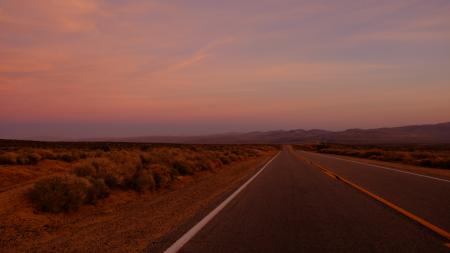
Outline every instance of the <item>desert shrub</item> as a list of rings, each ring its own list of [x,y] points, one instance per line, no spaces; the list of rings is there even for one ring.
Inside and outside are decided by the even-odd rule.
[[[41,159],[55,159],[56,157],[56,156],[51,150],[41,149],[36,152],[41,156]]]
[[[223,164],[221,160],[219,159],[214,159],[213,161],[214,167],[219,168],[223,166]]]
[[[140,152],[137,150],[123,150],[121,151],[112,151],[106,154],[105,153],[105,158],[99,158],[95,159],[98,163],[99,167],[107,168],[103,171],[113,172],[116,175],[122,178],[127,178],[133,176],[135,172],[137,167],[143,167],[140,156]]]
[[[96,169],[91,162],[86,161],[84,162],[79,164],[74,167],[74,174],[80,177],[84,177],[89,178],[87,177],[93,178],[97,178],[97,173]]]
[[[101,150],[95,150],[94,152],[93,150],[92,156],[97,158],[102,157],[106,156],[105,155],[105,152]]]
[[[19,155],[18,155],[16,160],[17,162],[17,164],[24,165],[28,164],[28,159],[25,155],[21,154]]]
[[[170,164],[173,159],[174,155],[173,152],[166,148],[158,148],[160,149],[155,149],[149,154],[152,160],[150,161],[154,163]]]
[[[137,169],[135,175],[134,173],[133,177],[127,180],[127,185],[132,189],[139,192],[144,192],[148,190],[154,190],[156,186],[156,184],[151,171],[143,169]]]
[[[29,153],[28,155],[27,153],[28,164],[30,164],[34,165],[38,163],[42,158],[39,154],[35,153]]]
[[[200,170],[213,170],[227,164],[262,154],[266,150],[274,150],[254,147],[213,145],[184,146],[180,145],[162,145],[149,148],[138,148],[141,146],[123,147],[118,147],[112,144],[82,150],[62,148],[54,149],[48,154],[41,149],[34,148],[30,151],[18,153],[12,160],[22,157],[27,159],[21,162],[29,163],[34,160],[47,159],[52,156],[58,159],[70,162],[82,159],[73,166],[73,173],[77,176],[67,177],[58,177],[50,178],[37,182],[28,195],[38,209],[43,211],[56,212],[76,210],[82,203],[95,204],[101,199],[106,198],[112,189],[130,189],[140,192],[151,191],[169,186],[172,180],[180,175],[191,175]],[[29,155],[21,155],[35,153],[40,156],[34,158]]]
[[[444,158],[436,163],[436,167],[444,168],[446,169],[450,169],[450,158],[446,157],[448,158]]]
[[[316,145],[296,145],[294,148],[306,150],[318,150],[323,153],[327,153],[359,157],[391,162],[396,162],[421,166],[439,168],[450,168],[450,154],[448,151],[448,146],[444,145],[444,146],[439,145],[435,146],[421,145],[393,146],[385,146],[381,145],[377,146],[351,145],[329,144],[327,148],[318,149]]]
[[[41,159],[41,156],[38,154],[33,152],[27,151],[23,151],[22,153],[18,154],[16,158],[16,162],[17,164],[26,165],[34,165],[38,163]]]
[[[231,163],[232,162],[230,158],[226,156],[222,156],[219,158],[221,162],[225,165],[227,165]]]
[[[427,167],[442,168],[446,169],[450,168],[450,158],[446,158],[442,157],[438,158],[439,157],[433,157],[435,158],[423,159],[415,161],[415,164],[420,166]]]
[[[140,165],[141,163],[143,167],[150,165],[148,164],[156,163],[158,162],[156,158],[150,153],[141,153],[139,157],[140,161]]]
[[[190,175],[194,173],[195,166],[193,163],[186,160],[177,159],[172,163],[172,167],[182,175]]]
[[[334,154],[343,155],[355,156],[359,156],[360,152],[356,150],[352,150],[342,151],[336,150],[334,153]]]
[[[321,143],[315,146],[316,151],[319,151],[320,153],[321,150],[329,148],[329,145],[324,143]]]
[[[229,158],[233,161],[237,161],[244,160],[244,158],[238,155],[233,155]]]
[[[256,157],[258,154],[259,153],[255,150],[249,149],[251,150],[247,150],[241,154],[243,155],[241,156],[248,157]]]
[[[422,159],[417,161],[416,160],[416,164],[420,166],[427,167],[432,167],[433,165],[433,161],[430,159]]]
[[[415,159],[419,159],[417,160],[423,159],[427,159],[433,157],[433,155],[427,152],[411,152],[411,156]]]
[[[399,162],[404,160],[408,160],[409,159],[405,159],[405,154],[403,152],[399,152],[387,151],[388,152],[384,152],[383,159],[383,160],[388,161]]]
[[[80,152],[79,155],[79,159],[87,159],[89,156],[90,155],[86,152]]]
[[[106,173],[108,174],[105,174],[103,179],[105,183],[108,187],[112,189],[116,188],[121,185],[120,184],[119,178],[114,174],[110,172]]]
[[[114,169],[115,165],[113,162],[108,159],[104,158],[96,158],[98,159],[94,159],[90,160],[90,161],[92,165],[95,169],[97,176],[98,177],[102,177],[107,171],[112,170]]]
[[[195,160],[195,166],[198,170],[205,171],[213,170],[214,168],[214,164],[211,160],[204,156],[197,156]]]
[[[0,154],[0,164],[4,164],[9,165],[16,164],[17,162],[18,155],[16,153],[10,152],[7,152]]]
[[[59,160],[70,163],[76,161],[77,159],[73,154],[65,153],[61,154],[59,154],[56,159]]]
[[[104,145],[101,145],[100,149],[106,152],[107,152],[111,151],[111,147],[107,144],[102,144]]]
[[[144,146],[140,146],[139,149],[141,151],[148,151],[152,149],[151,145],[142,145]]]
[[[367,157],[379,156],[383,155],[383,151],[379,150],[371,150],[364,152],[364,156]]]
[[[87,190],[87,192],[85,202],[89,204],[95,204],[97,203],[99,199],[103,199],[109,196],[110,192],[110,190],[103,179],[93,179],[92,181],[91,179],[91,184]]]
[[[102,179],[109,188],[115,188],[119,186],[121,182],[120,181],[120,176],[115,166],[112,162],[107,159],[103,158],[94,158],[96,159],[87,160],[82,162],[78,164],[74,167],[74,172],[77,176],[84,177],[90,179]]]
[[[52,212],[56,213],[64,211],[73,211],[78,209],[83,203],[86,197],[88,186],[87,182],[79,177],[69,176],[62,177],[60,176],[54,176],[48,178],[42,179],[35,183],[32,188],[27,194],[29,198],[38,210],[46,212]]]
[[[174,176],[171,170],[171,169],[166,166],[158,164],[153,164],[155,165],[152,165],[148,168],[153,174],[154,179],[156,188],[158,189],[167,186]]]

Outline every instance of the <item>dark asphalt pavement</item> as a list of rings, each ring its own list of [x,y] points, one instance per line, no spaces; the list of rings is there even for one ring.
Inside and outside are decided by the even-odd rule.
[[[329,252],[449,252],[442,239],[426,229],[341,182],[328,177],[317,169],[296,158],[285,150],[252,182],[179,251],[182,252]],[[379,178],[379,183],[383,185],[384,179]],[[442,203],[438,203],[437,209],[441,208]]]
[[[415,175],[402,173],[395,170],[388,170],[366,164],[361,164],[338,159],[334,156],[300,151],[299,153],[303,156],[326,167],[330,170],[395,204],[411,212],[450,232],[450,182],[446,181],[436,180]]]

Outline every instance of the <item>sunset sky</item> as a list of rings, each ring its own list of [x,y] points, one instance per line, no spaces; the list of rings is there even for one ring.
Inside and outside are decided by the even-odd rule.
[[[222,132],[304,128],[320,128],[333,130],[444,122],[450,120],[450,0],[403,1],[381,0],[304,1],[298,0],[215,1],[85,0],[0,0],[0,138],[19,138],[50,136],[74,138],[155,135],[202,134]]]

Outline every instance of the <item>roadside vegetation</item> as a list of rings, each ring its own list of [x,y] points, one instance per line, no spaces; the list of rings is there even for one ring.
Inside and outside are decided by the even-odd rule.
[[[192,176],[203,171],[215,172],[234,163],[256,158],[273,151],[279,147],[267,145],[181,145],[114,143],[53,143],[9,141],[2,141],[0,148],[0,169],[12,166],[19,171],[22,166],[34,166],[45,161],[54,160],[66,164],[70,167],[69,172],[59,175],[50,175],[36,181],[26,195],[36,209],[43,212],[50,212],[54,213],[75,211],[85,204],[95,205],[98,201],[107,198],[116,191],[135,191],[139,193],[153,192],[168,188],[175,182],[183,177]]]
[[[315,144],[295,145],[296,150],[297,149],[322,153],[349,156],[384,161],[408,164],[418,166],[435,168],[450,169],[450,145],[370,145],[355,145],[333,144],[322,144]]]

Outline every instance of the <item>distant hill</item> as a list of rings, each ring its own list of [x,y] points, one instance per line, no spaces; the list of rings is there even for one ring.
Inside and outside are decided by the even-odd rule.
[[[327,142],[353,144],[429,144],[450,143],[450,122],[437,124],[419,125],[389,128],[367,129],[350,129],[343,131],[330,131],[314,129],[310,130],[297,129],[295,130],[283,130],[259,132],[235,133],[228,133],[211,135],[195,136],[153,136],[141,137],[119,138],[111,138],[95,139],[95,141],[112,141],[135,142],[175,143],[191,143],[212,144],[251,143],[249,144],[266,143],[280,144],[287,143],[298,143]]]

